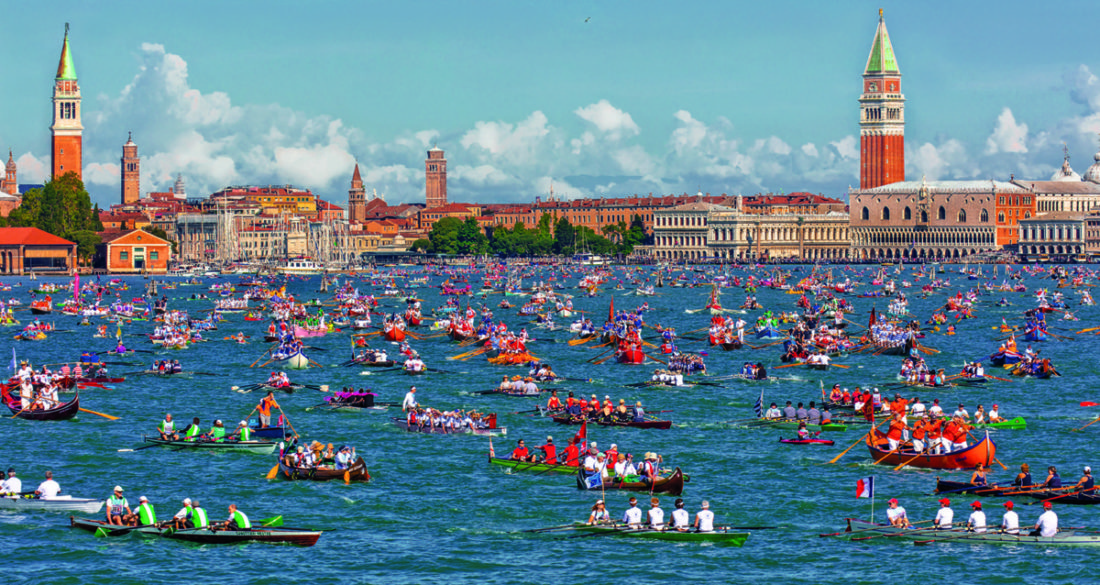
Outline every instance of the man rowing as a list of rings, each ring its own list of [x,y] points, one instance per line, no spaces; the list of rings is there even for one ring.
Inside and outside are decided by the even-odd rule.
[[[903,528],[908,528],[910,525],[905,508],[901,507],[896,498],[889,499],[887,516],[891,526]]]
[[[696,515],[694,526],[698,532],[712,532],[714,515],[709,509],[709,502],[705,500],[701,502],[701,509]]]
[[[776,403],[773,402],[767,411],[765,411],[764,416],[765,419],[778,419],[783,417],[782,411],[778,408]]]
[[[228,507],[229,518],[223,522],[211,527],[212,530],[222,529],[228,531],[247,531],[251,530],[251,523],[247,516],[237,508],[236,504],[230,504]]]
[[[658,497],[651,497],[651,508],[647,511],[646,518],[649,530],[664,530],[665,526],[664,521],[664,511],[660,507],[660,502]]]
[[[624,512],[623,521],[624,524],[631,528],[640,528],[642,525],[642,510],[637,505],[638,499],[632,495],[629,499],[630,507]]]
[[[1019,519],[1017,514],[1014,510],[1014,503],[1011,501],[1006,501],[1003,505],[1006,509],[1006,510],[1002,518],[1001,531],[1006,534],[1017,535],[1019,534]]]
[[[538,447],[538,448],[543,454],[542,461],[547,464],[557,464],[557,449],[553,442],[553,436],[547,436],[545,444]]]
[[[260,402],[256,408],[259,416],[261,428],[271,427],[271,413],[273,408],[282,410],[276,401],[272,390],[268,390],[267,394]]]
[[[1038,536],[1050,538],[1055,536],[1058,531],[1058,516],[1052,509],[1052,502],[1048,501],[1043,502],[1044,509],[1033,529],[1032,536]]]
[[[967,524],[968,530],[978,533],[983,533],[987,531],[986,516],[982,509],[982,505],[980,501],[976,501],[971,504],[973,510],[968,519]]]
[[[175,428],[175,424],[170,413],[166,413],[165,418],[158,425],[158,432],[162,440],[179,440],[179,435]]]
[[[941,506],[937,512],[935,519],[933,521],[934,527],[941,530],[952,530],[954,513],[950,506],[950,501],[948,498],[944,498],[938,501]]]
[[[45,499],[49,499],[57,497],[61,491],[61,487],[53,478],[52,471],[48,470],[45,473],[45,479],[38,487],[34,493],[37,498]]]
[[[157,525],[157,519],[155,509],[146,496],[139,497],[139,505],[135,514],[136,526],[153,526]]]
[[[534,456],[530,455],[523,439],[518,439],[517,446],[513,451],[510,458],[516,461],[530,462],[534,460]]]
[[[122,526],[127,524],[133,515],[127,501],[123,495],[123,487],[115,485],[111,496],[107,499],[106,506],[106,518],[107,524]]]

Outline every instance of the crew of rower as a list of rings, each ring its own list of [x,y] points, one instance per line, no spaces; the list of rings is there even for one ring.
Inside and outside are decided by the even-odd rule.
[[[152,371],[158,374],[167,374],[182,373],[182,367],[179,361],[174,359],[170,360],[154,360],[152,367]]]
[[[619,399],[617,407],[612,401],[609,395],[605,395],[602,404],[595,394],[591,395],[591,399],[586,401],[583,397],[575,398],[571,390],[563,407],[561,402],[555,390],[547,404],[547,409],[551,411],[559,411],[563,408],[565,413],[574,421],[585,420],[591,420],[607,422],[642,422],[646,420],[646,414],[641,402],[637,401],[634,406],[628,406],[624,399]]]
[[[292,384],[288,376],[284,370],[280,372],[272,372],[265,384],[277,388],[289,388]]]
[[[242,441],[250,441],[252,431],[246,420],[242,420],[234,430],[230,432],[226,429],[223,422],[219,419],[215,420],[209,431],[203,432],[200,419],[196,417],[182,431],[176,428],[176,424],[170,412],[165,414],[165,418],[157,424],[157,430],[160,439],[166,441],[211,442],[224,442],[229,440]]]
[[[337,449],[332,442],[326,445],[314,440],[310,445],[298,445],[295,450],[293,445],[285,450],[282,455],[282,462],[289,467],[307,470],[347,470],[358,458],[355,447],[348,445],[343,445]]]
[[[464,411],[460,409],[449,411],[441,411],[433,408],[421,407],[418,403],[415,408],[408,409],[406,421],[410,429],[414,427],[422,429],[439,429],[445,432],[462,432],[468,429],[487,429],[492,428],[491,415],[484,415],[476,410]]]
[[[510,380],[508,376],[503,376],[502,380],[497,389],[502,392],[507,393],[522,393],[528,395],[536,395],[541,392],[535,383],[534,379],[530,377],[523,378],[518,375],[514,375]]]
[[[638,497],[632,496],[629,500],[629,507],[624,513],[621,523],[632,529],[665,530],[674,530],[680,532],[686,532],[693,529],[698,532],[714,532],[714,514],[709,509],[709,502],[704,499],[692,525],[690,515],[684,508],[683,498],[677,498],[674,504],[675,508],[666,524],[664,511],[660,506],[659,498],[651,497],[649,510],[644,513],[638,505]],[[604,500],[600,499],[593,505],[586,525],[615,524],[606,508]]]
[[[403,367],[406,372],[413,372],[418,373],[426,371],[427,367],[424,361],[423,361],[415,351],[405,361]]]
[[[991,531],[1002,534],[1019,535],[1026,533],[1031,536],[1052,537],[1058,533],[1058,516],[1052,509],[1053,503],[1049,501],[1043,501],[1044,511],[1030,531],[1025,527],[1022,533],[1018,515],[1014,510],[1014,504],[1011,500],[1003,503],[1005,510],[1000,525],[995,528],[989,526],[986,514],[980,501],[975,501],[970,504],[971,512],[965,523],[964,532],[985,533]],[[956,530],[956,526],[955,517],[949,498],[943,498],[939,500],[940,506],[932,523],[934,530]],[[890,525],[897,528],[913,528],[905,509],[899,505],[898,499],[889,500],[887,515]]]
[[[780,409],[774,401],[764,413],[764,419],[775,420],[800,421],[810,425],[823,425],[832,423],[832,415],[827,405],[822,405],[821,409],[817,408],[816,401],[811,401],[807,409],[802,402],[797,403],[797,407],[793,406],[791,401],[786,401],[785,407]]]
[[[750,380],[767,380],[767,371],[761,361],[755,364],[746,362],[741,369],[739,373],[743,377]]]

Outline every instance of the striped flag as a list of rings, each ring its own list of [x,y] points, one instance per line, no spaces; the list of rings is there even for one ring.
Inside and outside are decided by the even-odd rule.
[[[856,481],[856,498],[874,498],[874,480],[873,476],[871,477],[862,478]]]
[[[762,389],[760,395],[754,406],[754,412],[757,418],[763,418],[763,391]]]

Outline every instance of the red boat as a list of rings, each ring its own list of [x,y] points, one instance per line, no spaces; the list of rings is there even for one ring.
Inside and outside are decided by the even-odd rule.
[[[645,353],[640,349],[633,349],[621,350],[617,355],[618,362],[623,364],[636,365],[643,364],[646,359]]]
[[[964,449],[945,454],[929,454],[919,455],[913,451],[900,450],[893,452],[889,451],[885,434],[873,428],[872,435],[864,439],[874,463],[896,466],[905,463],[911,467],[934,469],[971,469],[979,465],[990,466],[996,459],[996,446],[989,437],[988,431],[982,440]]]
[[[806,439],[786,439],[780,438],[779,443],[798,445],[823,445],[830,446],[834,445],[834,441],[825,439],[810,438]]]
[[[411,326],[417,326],[421,325],[422,321],[421,314],[417,311],[407,311],[404,317],[406,322]]]
[[[394,327],[385,331],[384,332],[384,338],[388,341],[397,342],[401,342],[405,340],[406,336],[406,330]]]

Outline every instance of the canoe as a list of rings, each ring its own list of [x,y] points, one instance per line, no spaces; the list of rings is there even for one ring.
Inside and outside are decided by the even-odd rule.
[[[896,466],[904,462],[911,467],[934,469],[969,469],[974,468],[978,465],[989,466],[996,460],[996,446],[988,435],[988,430],[982,440],[964,449],[945,454],[927,454],[919,456],[911,451],[899,450],[893,453],[886,449],[886,441],[885,434],[874,428],[865,440],[874,463]]]
[[[677,496],[681,495],[685,481],[681,470],[678,466],[670,476],[656,480],[652,487],[646,482],[634,482],[614,481],[614,478],[600,486],[589,487],[586,482],[586,471],[581,467],[577,472],[577,488],[583,490],[620,490],[659,493]]]
[[[71,527],[94,533],[98,533],[110,537],[124,536],[142,528],[159,531],[156,527],[150,526],[145,527],[135,526],[125,526],[108,524],[106,521],[70,516],[70,523]]]
[[[244,451],[265,454],[272,454],[278,446],[278,442],[257,440],[245,441],[228,440],[219,442],[209,441],[183,441],[163,440],[158,438],[143,436],[144,442],[181,449],[228,451]]]
[[[486,436],[498,436],[507,434],[507,430],[505,427],[484,429],[480,428],[475,429],[465,428],[458,430],[448,430],[438,427],[414,426],[410,427],[406,419],[395,417],[391,417],[394,424],[403,430],[415,433],[438,434],[454,435],[471,434]]]
[[[289,467],[282,458],[279,462],[279,468],[280,476],[290,480],[329,481],[334,480],[368,482],[372,479],[362,457],[358,457],[347,470],[312,468]]]
[[[62,495],[51,498],[38,498],[31,494],[21,496],[10,496],[0,497],[0,510],[34,510],[97,513],[105,506],[105,500],[72,497],[67,495]]]
[[[835,444],[833,440],[811,438],[805,439],[787,439],[779,438],[780,443],[796,445],[822,445],[831,446]]]
[[[981,429],[986,428],[1008,430],[1022,430],[1026,429],[1026,420],[1022,417],[1014,417],[1014,418],[1001,421],[994,423],[985,423],[971,425],[975,428]]]
[[[364,367],[390,367],[394,366],[396,362],[394,360],[374,361],[360,361],[354,360],[354,364]]]
[[[18,398],[13,402],[5,402],[6,405],[15,417],[27,420],[47,421],[66,420],[71,419],[76,416],[79,410],[79,393],[77,393],[71,401],[62,404],[57,407],[52,409],[28,411],[24,412],[21,407],[21,403]]]
[[[701,532],[693,530],[681,531],[671,529],[659,530],[647,528],[632,528],[623,524],[601,525],[587,525],[583,523],[577,523],[574,530],[592,533],[612,533],[617,536],[679,542],[713,542],[721,545],[741,547],[749,537],[749,533],[732,531],[728,528],[720,527],[710,532]]]
[[[874,536],[879,535],[894,535],[895,538],[878,539],[887,541],[900,539],[922,541],[933,540],[944,543],[953,542],[968,544],[990,543],[995,544],[1034,544],[1044,546],[1100,546],[1100,534],[1093,534],[1071,530],[1060,532],[1052,537],[1031,536],[1026,527],[1021,527],[1021,534],[1015,535],[996,532],[987,532],[983,533],[969,532],[962,528],[952,530],[906,529],[854,519],[849,519],[848,529],[845,533],[845,538]]]
[[[637,421],[617,421],[619,420],[606,421],[598,419],[589,419],[590,421],[601,426],[642,428],[663,429],[669,429],[672,425],[672,421],[653,420]],[[568,416],[553,416],[554,423],[570,425],[580,425],[584,419],[579,419]]]
[[[489,456],[489,464],[510,468],[514,471],[531,471],[539,473],[558,473],[571,475],[577,472],[579,466],[573,466],[561,464],[533,463],[504,458],[500,458]]]

